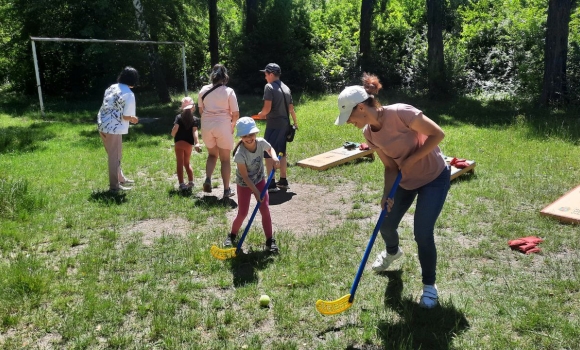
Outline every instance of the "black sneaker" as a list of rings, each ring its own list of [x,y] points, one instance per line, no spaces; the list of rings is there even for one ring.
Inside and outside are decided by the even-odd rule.
[[[269,238],[268,240],[267,238],[266,244],[267,250],[271,251],[269,252],[277,253],[279,250],[278,245],[277,247],[275,238]]]
[[[289,187],[288,182],[286,178],[281,178],[276,184],[278,188],[284,189],[288,189]]]
[[[268,193],[278,192],[279,190],[279,189],[276,184],[274,180],[272,180],[269,185],[268,189]]]
[[[224,247],[231,247],[238,244],[236,244],[237,235],[233,234],[228,234],[227,237],[224,242]]]

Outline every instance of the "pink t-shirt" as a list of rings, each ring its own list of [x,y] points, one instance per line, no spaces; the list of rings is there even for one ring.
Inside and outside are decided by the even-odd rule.
[[[369,125],[364,127],[363,133],[371,149],[379,149],[395,161],[398,165],[422,146],[427,138],[427,135],[421,134],[411,129],[409,126],[412,121],[422,115],[422,112],[414,107],[406,104],[392,104],[394,105],[383,106],[383,111],[379,113],[379,118],[382,122],[382,126],[380,130],[376,132],[372,131]],[[426,156],[422,158],[402,173],[402,178],[400,186],[408,190],[412,190],[420,187],[430,182],[439,176],[446,166],[446,163],[439,147],[436,147]]]
[[[202,96],[214,86],[211,84],[209,85],[203,86],[198,95],[198,106],[203,109],[202,121],[206,118],[213,118],[215,117],[231,121],[231,113],[240,111],[239,110],[236,94],[233,89],[226,86],[221,86],[212,91],[202,100]]]

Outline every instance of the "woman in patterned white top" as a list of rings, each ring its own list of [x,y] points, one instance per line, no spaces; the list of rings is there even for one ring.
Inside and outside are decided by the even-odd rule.
[[[97,117],[98,130],[108,156],[109,187],[110,191],[114,192],[131,189],[126,185],[131,185],[135,182],[125,177],[121,169],[122,147],[122,135],[128,133],[129,127],[129,123],[137,124],[135,96],[131,90],[138,82],[139,76],[137,70],[127,65],[119,75],[117,79],[117,83],[110,86],[105,92],[103,102]]]

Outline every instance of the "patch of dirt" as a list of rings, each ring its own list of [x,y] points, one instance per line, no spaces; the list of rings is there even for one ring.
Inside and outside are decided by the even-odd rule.
[[[290,189],[269,194],[270,211],[272,219],[274,232],[288,231],[297,237],[322,234],[341,225],[347,220],[354,220],[364,225],[370,223],[374,226],[380,210],[378,203],[372,202],[360,203],[360,199],[352,199],[360,197],[356,184],[348,183],[331,186],[322,186],[306,184],[292,183]],[[152,245],[155,240],[165,235],[177,235],[184,238],[191,229],[191,225],[186,219],[173,217],[169,219],[151,219],[138,222],[127,229],[129,233],[141,232],[143,245],[148,246]],[[210,197],[216,201],[222,201],[223,185],[214,187],[211,194],[206,194],[198,189],[193,191],[196,198]],[[231,203],[235,203],[234,207],[225,214],[230,226],[237,214],[236,207],[238,200],[237,194],[230,198]],[[242,228],[246,225],[257,202],[252,198],[250,204],[250,209]],[[411,214],[406,214],[401,225],[408,225],[412,227],[412,218]],[[258,212],[252,225],[261,225],[261,214]],[[347,218],[354,213],[359,215],[354,215],[357,219]],[[212,217],[206,224],[212,226]],[[368,196],[372,195],[369,191]]]
[[[378,211],[378,204],[373,208],[363,206],[359,209],[353,209],[354,202],[352,200],[353,195],[357,194],[355,185],[351,183],[338,185],[331,188],[324,186],[292,183],[290,189],[269,194],[270,211],[273,225],[274,233],[281,231],[288,231],[297,236],[321,234],[342,224],[347,218],[347,214],[356,211],[370,211],[373,217],[360,220],[370,220],[377,216],[373,214]],[[237,215],[237,209],[229,211],[226,216],[231,224]],[[250,203],[250,210],[245,222],[247,222],[257,203],[253,198]],[[261,219],[259,211],[253,223],[260,225]],[[237,203],[237,195],[231,198]]]
[[[151,246],[157,238],[169,235],[185,237],[190,228],[190,223],[186,220],[182,218],[172,218],[168,220],[156,219],[143,220],[128,228],[128,233],[142,232],[142,242],[144,246]]]

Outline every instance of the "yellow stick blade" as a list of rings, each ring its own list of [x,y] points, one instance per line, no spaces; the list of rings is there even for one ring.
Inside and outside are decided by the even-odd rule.
[[[224,260],[236,257],[236,248],[232,248],[222,249],[214,245],[213,245],[210,250],[211,255],[216,258],[220,260]]]
[[[338,299],[333,301],[325,301],[319,299],[316,303],[316,308],[321,314],[328,315],[332,315],[340,313],[348,309],[353,305],[349,301],[351,294],[348,294]]]

